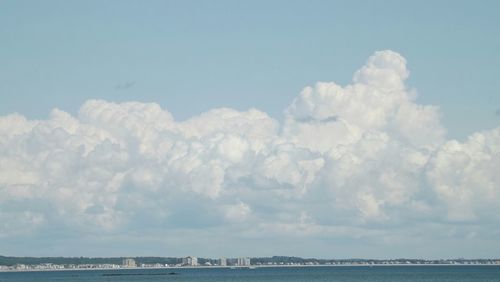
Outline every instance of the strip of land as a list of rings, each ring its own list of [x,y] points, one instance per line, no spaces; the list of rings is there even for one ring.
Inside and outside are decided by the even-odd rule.
[[[415,259],[324,259],[291,257],[283,256],[244,258],[201,258],[189,257],[185,258],[167,257],[123,257],[101,258],[75,257],[14,257],[0,256],[0,271],[46,271],[69,270],[107,270],[130,269],[166,269],[189,268],[218,268],[222,267],[231,268],[281,267],[333,266],[410,266],[433,265],[481,265],[500,266],[500,259],[443,259],[437,260]]]

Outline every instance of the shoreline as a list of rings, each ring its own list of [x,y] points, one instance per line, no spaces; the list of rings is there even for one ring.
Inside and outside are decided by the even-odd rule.
[[[223,268],[228,269],[246,269],[269,268],[293,268],[316,267],[389,267],[394,266],[398,267],[407,266],[411,267],[434,266],[459,266],[463,267],[474,266],[481,266],[500,267],[500,264],[339,264],[337,265],[262,265],[240,266],[184,266],[162,267],[152,267],[118,268],[76,268],[54,269],[41,269],[11,270],[0,270],[0,273],[38,272],[52,272],[75,271],[115,271],[138,270],[168,270],[191,269],[219,269]]]

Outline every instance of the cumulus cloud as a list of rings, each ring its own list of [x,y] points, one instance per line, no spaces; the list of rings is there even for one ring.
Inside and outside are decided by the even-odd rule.
[[[238,232],[259,237],[267,232],[281,236],[350,236],[354,233],[369,236],[383,236],[373,230],[392,228],[403,230],[406,225],[437,223],[441,224],[497,222],[500,204],[500,128],[474,134],[466,141],[446,140],[438,107],[417,104],[417,92],[406,85],[409,74],[404,57],[394,51],[378,51],[354,74],[352,84],[341,86],[333,82],[320,82],[305,88],[290,104],[281,123],[259,110],[238,111],[227,108],[214,109],[182,122],[176,121],[170,113],[156,104],[135,102],[117,103],[100,100],[90,100],[84,103],[76,116],[54,108],[46,120],[30,120],[17,113],[0,118],[0,237],[8,238],[20,234],[41,234],[49,226],[82,234],[114,234],[138,229],[149,230],[151,236],[164,234],[160,230],[219,228],[237,228]]]

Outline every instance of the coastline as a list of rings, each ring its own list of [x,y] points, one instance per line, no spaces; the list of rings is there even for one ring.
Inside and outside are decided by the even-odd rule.
[[[0,269],[0,273],[34,272],[53,272],[76,271],[116,271],[139,270],[168,270],[191,269],[223,269],[221,268],[230,269],[246,269],[269,268],[291,268],[324,267],[389,267],[393,266],[397,267],[410,266],[408,267],[444,266],[457,267],[479,266],[500,267],[500,264],[344,264],[328,265],[324,264],[322,265],[262,265],[240,266],[183,266],[161,267],[144,267],[122,268],[75,268],[53,269]]]

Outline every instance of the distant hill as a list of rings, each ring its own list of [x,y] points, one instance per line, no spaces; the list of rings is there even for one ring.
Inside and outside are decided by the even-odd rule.
[[[18,264],[34,265],[39,264],[48,263],[65,265],[72,264],[122,264],[123,259],[131,257],[114,257],[104,258],[82,257],[20,257],[0,256],[0,265],[10,266]],[[181,262],[183,260],[180,258],[166,257],[132,257],[139,264],[153,264],[157,263],[166,264],[176,264]]]

